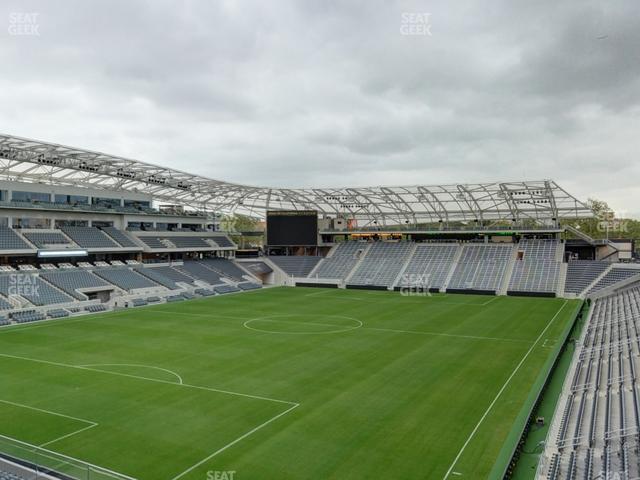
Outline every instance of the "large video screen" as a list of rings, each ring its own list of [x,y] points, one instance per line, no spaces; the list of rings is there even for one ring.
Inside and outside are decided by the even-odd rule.
[[[313,246],[317,245],[318,230],[318,217],[316,211],[267,211],[267,245],[272,246]]]

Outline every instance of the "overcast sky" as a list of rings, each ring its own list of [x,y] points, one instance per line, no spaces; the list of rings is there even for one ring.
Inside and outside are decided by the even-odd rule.
[[[370,0],[145,2],[139,1],[4,1],[0,7],[0,132],[102,151],[178,168],[222,180],[269,186],[350,186],[553,179],[583,200],[593,196],[607,201],[620,213],[640,218],[640,1],[517,1],[378,1]]]

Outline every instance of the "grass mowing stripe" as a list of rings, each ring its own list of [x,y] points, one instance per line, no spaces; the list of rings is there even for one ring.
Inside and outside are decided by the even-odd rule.
[[[537,344],[567,304],[567,300],[566,299],[562,305],[551,319],[521,360],[501,388],[478,422],[460,450],[442,480],[446,480],[452,472],[454,467],[479,428],[482,423],[489,413],[510,382],[517,373]]]

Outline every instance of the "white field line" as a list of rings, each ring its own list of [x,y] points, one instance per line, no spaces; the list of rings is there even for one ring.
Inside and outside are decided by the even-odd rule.
[[[171,479],[172,480],[177,480],[210,460],[219,454],[253,434],[264,427],[287,414],[299,406],[299,404],[295,404],[283,412],[275,416],[258,426],[247,432],[200,461]]]
[[[89,364],[77,365],[83,367],[107,367],[109,366],[122,367],[120,366],[129,367],[146,368],[153,369],[165,372],[175,376],[178,380],[179,385],[184,383],[182,377],[174,371],[164,368],[139,364],[113,363],[99,363],[97,364]]]
[[[30,406],[23,404],[0,399],[0,403],[2,403],[44,413],[88,424],[86,426],[77,430],[39,445],[40,448],[80,433],[100,425],[98,423],[88,420],[48,410]]]
[[[201,390],[214,392],[243,397],[256,399],[291,405],[298,405],[298,403],[269,397],[248,394],[226,390],[183,383],[181,384],[171,381],[111,371],[83,366],[67,364],[21,356],[0,353],[0,357],[10,358],[55,366],[75,369],[102,373],[107,374],[159,383],[176,386]]]
[[[483,306],[489,305],[491,303],[499,298],[500,297],[496,295],[491,299],[481,304]]]
[[[439,336],[457,338],[471,339],[482,340],[501,341],[523,343],[529,344],[532,342],[524,340],[505,338],[465,335],[451,334],[436,332],[406,330],[394,329],[371,327],[362,327],[365,329],[386,332],[426,335],[433,336]]]
[[[305,297],[309,297],[316,296],[328,293],[332,291],[334,289],[325,289],[320,291],[312,293],[304,294]]]
[[[499,398],[506,389],[510,382],[515,376],[528,357],[546,332],[567,304],[569,300],[565,300],[562,305],[551,319],[512,372],[494,398],[470,434],[450,466],[442,480],[446,480],[452,472],[456,464],[469,444],[483,422],[497,402]]]
[[[97,423],[92,421],[81,418],[68,415],[48,410],[26,405],[21,403],[14,402],[0,399],[0,403],[4,403],[10,405],[19,407],[40,412],[73,420],[81,422],[95,426]]]
[[[51,445],[52,444],[80,433],[98,426],[97,422],[96,424],[86,426],[86,427],[62,436],[52,440],[39,445],[40,448]]]
[[[67,465],[75,465],[80,464],[84,466],[89,466],[95,468],[97,472],[106,473],[117,478],[131,480],[137,480],[137,479],[103,467],[80,460],[76,458],[72,457],[43,448],[39,448],[38,453],[41,456],[60,462],[61,458],[69,461]],[[32,451],[34,445],[9,437],[0,434],[0,439],[2,439],[15,443]],[[55,456],[44,455],[41,451],[49,454]]]

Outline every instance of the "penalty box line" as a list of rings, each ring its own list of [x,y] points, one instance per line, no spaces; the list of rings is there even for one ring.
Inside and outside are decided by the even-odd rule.
[[[97,422],[95,422],[81,418],[68,415],[53,411],[31,406],[16,402],[0,399],[0,403],[10,405],[51,415],[69,419],[79,422],[87,424],[86,426],[39,445],[39,447],[47,446],[95,427],[99,425]]]
[[[0,353],[0,357],[3,357],[57,366],[98,372],[106,374],[110,374],[177,386],[211,391],[218,393],[222,393],[275,402],[289,405],[289,408],[265,421],[219,449],[170,480],[177,480],[205,463],[221,453],[275,421],[299,407],[300,403],[265,397],[252,395],[205,387],[167,381],[109,371],[43,360],[7,354]],[[96,424],[80,430],[83,431],[96,426]],[[54,441],[63,440],[62,436]],[[73,432],[73,434],[81,433],[80,431]]]

